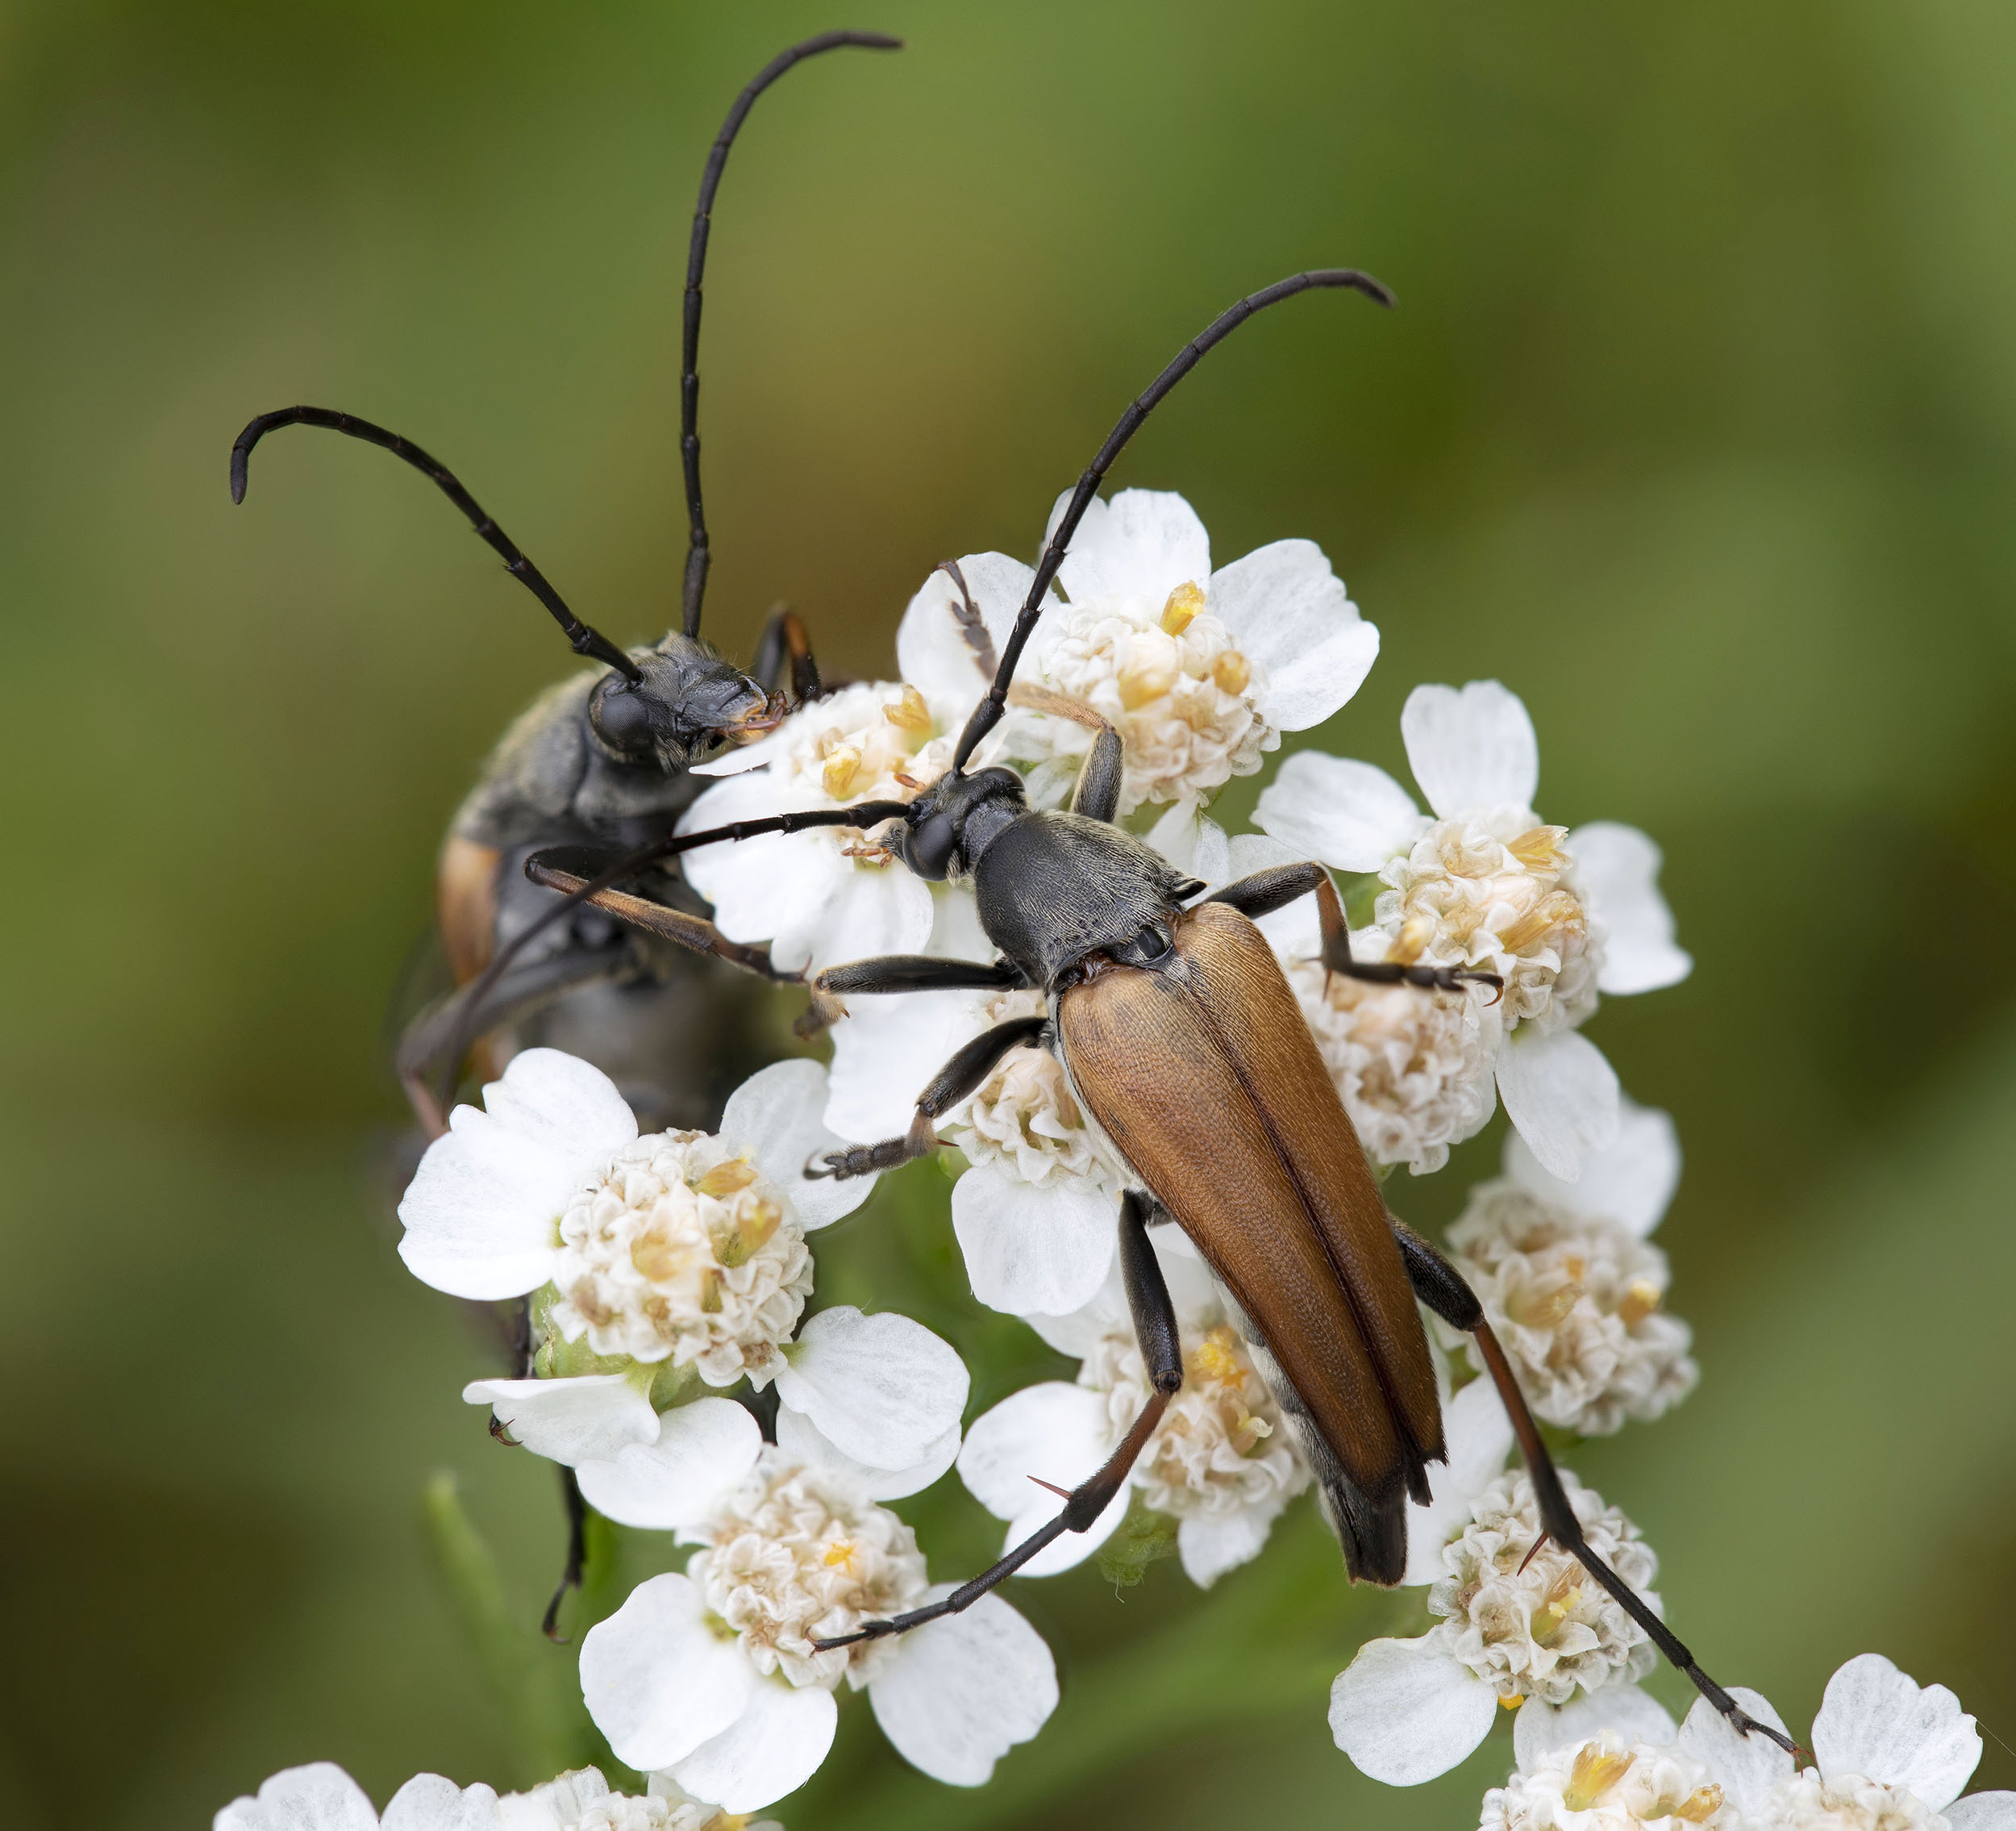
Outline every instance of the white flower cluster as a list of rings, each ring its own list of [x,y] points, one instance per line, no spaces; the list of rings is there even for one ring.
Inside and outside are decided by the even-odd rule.
[[[423,1776],[387,1808],[386,1828],[416,1800],[540,1830],[698,1831],[781,1800],[818,1769],[835,1735],[840,1693],[862,1691],[889,1741],[926,1774],[971,1787],[1043,1726],[1059,1695],[1048,1649],[998,1593],[898,1636],[848,1637],[943,1598],[898,1501],[952,1468],[1018,1546],[1056,1522],[1064,1495],[1109,1464],[1152,1404],[1160,1414],[1102,1516],[1023,1562],[1026,1578],[1072,1568],[1131,1523],[1129,1544],[1173,1549],[1199,1587],[1255,1558],[1313,1474],[1284,1374],[1177,1227],[1149,1235],[1175,1308],[1183,1383],[1154,1392],[1116,1258],[1118,1204],[1139,1179],[1086,1112],[1063,1060],[1046,1046],[1012,1049],[939,1124],[960,1157],[951,1215],[974,1297],[1027,1322],[1077,1373],[1015,1391],[961,1430],[969,1383],[958,1353],[909,1317],[819,1303],[813,1235],[861,1203],[875,1180],[807,1175],[827,1152],[906,1132],[918,1093],[958,1049],[1001,1023],[1045,1013],[1045,988],[854,996],[832,1030],[833,1063],[779,1062],[736,1091],[717,1132],[648,1135],[598,1070],[554,1050],[525,1050],[428,1151],[401,1207],[408,1266],[454,1296],[525,1301],[531,1339],[519,1375],[468,1386],[510,1440],[569,1466],[585,1502],[619,1526],[675,1535],[686,1566],[643,1581],[582,1639],[580,1676],[588,1710],[619,1760],[653,1778],[648,1795],[612,1794],[591,1770],[506,1799]],[[1504,1175],[1477,1187],[1447,1241],[1541,1420],[1587,1435],[1660,1416],[1694,1383],[1687,1328],[1666,1315],[1667,1262],[1650,1242],[1679,1174],[1671,1122],[1631,1104],[1582,1027],[1600,1001],[1684,977],[1651,841],[1628,827],[1550,825],[1537,814],[1538,743],[1523,706],[1497,682],[1418,688],[1402,717],[1409,761],[1430,813],[1381,770],[1304,750],[1259,798],[1258,832],[1228,834],[1205,815],[1210,797],[1352,698],[1379,645],[1316,546],[1284,540],[1214,570],[1204,527],[1179,496],[1135,490],[1089,507],[1027,648],[1020,694],[977,760],[1015,765],[1039,807],[1067,799],[1102,719],[1123,740],[1118,815],[1203,886],[1309,860],[1356,874],[1356,964],[1460,969],[1488,979],[1436,991],[1327,970],[1315,895],[1260,919],[1342,1107],[1375,1164],[1431,1172],[1506,1106]],[[1440,1328],[1448,1460],[1410,1517],[1406,1583],[1422,1591],[1422,1632],[1367,1643],[1332,1687],[1333,1736],[1366,1774],[1405,1785],[1447,1771],[1512,1707],[1522,1770],[1486,1804],[1486,1822],[1586,1831],[1660,1817],[1734,1825],[1721,1772],[1638,1687],[1655,1656],[1641,1624],[1543,1530],[1531,1481],[1506,1469],[1513,1432],[1473,1340]],[[679,829],[917,796],[943,774],[1035,575],[999,553],[941,566],[911,599],[897,640],[901,678],[840,688],[718,765]],[[827,827],[697,849],[685,867],[724,932],[796,970],[881,953],[991,957],[972,888],[928,883],[900,863],[882,832]],[[1655,1558],[1622,1513],[1563,1474],[1588,1545],[1656,1610]],[[1861,1808],[1823,1771],[1776,1823]],[[264,1791],[219,1817],[235,1831],[264,1831]]]
[[[594,1766],[567,1771],[523,1793],[499,1794],[480,1782],[465,1788],[437,1774],[417,1775],[394,1793],[381,1819],[362,1789],[339,1766],[319,1762],[276,1773],[262,1783],[256,1794],[236,1800],[215,1815],[213,1831],[782,1831],[774,1821],[752,1821],[690,1796],[666,1775],[652,1775],[645,1794],[629,1795],[613,1791]]]
[[[1814,1764],[1800,1768],[1791,1756],[1758,1735],[1740,1738],[1706,1700],[1697,1701],[1679,1729],[1638,1707],[1627,1723],[1607,1721],[1599,1710],[1550,1725],[1556,1737],[1523,1743],[1514,1773],[1484,1798],[1480,1831],[1643,1831],[1655,1825],[1700,1826],[1713,1831],[2010,1831],[2016,1827],[2016,1792],[1993,1791],[1960,1796],[1982,1752],[1974,1720],[1943,1686],[1922,1687],[1881,1654],[1853,1658],[1834,1674],[1810,1733]],[[1741,1690],[1734,1694],[1752,1717],[1783,1732],[1784,1722],[1761,1695]]]

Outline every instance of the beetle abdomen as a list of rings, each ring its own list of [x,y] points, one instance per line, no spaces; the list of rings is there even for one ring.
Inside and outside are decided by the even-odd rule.
[[[1108,968],[1060,995],[1059,1037],[1077,1091],[1108,1136],[1193,1241],[1245,1317],[1250,1335],[1277,1369],[1285,1408],[1305,1433],[1353,1575],[1390,1584],[1405,1568],[1405,1499],[1427,1498],[1425,1463],[1444,1455],[1439,1403],[1427,1340],[1377,1187],[1290,990],[1258,929],[1229,906],[1206,903],[1177,918],[1175,957],[1164,969]]]

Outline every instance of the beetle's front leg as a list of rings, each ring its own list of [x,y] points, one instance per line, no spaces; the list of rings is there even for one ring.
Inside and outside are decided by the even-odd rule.
[[[1739,1733],[1759,1733],[1798,1758],[1800,1752],[1788,1736],[1749,1716],[1735,1699],[1703,1671],[1689,1650],[1629,1585],[1590,1549],[1543,1439],[1477,1297],[1454,1265],[1412,1229],[1389,1216],[1415,1295],[1450,1325],[1472,1335],[1510,1420],[1531,1480],[1540,1520],[1548,1535],[1574,1557],[1635,1620],[1667,1658],[1685,1675]]]
[[[821,1169],[807,1168],[807,1175],[846,1179],[887,1170],[930,1153],[936,1146],[936,1120],[977,1091],[1002,1057],[1014,1048],[1037,1041],[1048,1025],[1046,1015],[1010,1020],[993,1028],[962,1047],[918,1095],[914,1116],[906,1133],[898,1137],[824,1154]]]
[[[1471,982],[1502,990],[1502,978],[1495,973],[1466,968],[1381,961],[1358,961],[1352,955],[1349,931],[1343,905],[1327,870],[1317,861],[1272,866],[1229,883],[1203,900],[1228,904],[1253,919],[1270,914],[1312,890],[1318,898],[1322,962],[1328,972],[1363,981],[1387,984],[1404,983],[1425,989],[1457,990]]]
[[[988,1570],[938,1601],[888,1619],[868,1621],[850,1634],[813,1642],[820,1650],[897,1634],[967,1608],[1066,1532],[1083,1532],[1093,1525],[1115,1498],[1184,1379],[1179,1333],[1172,1299],[1146,1229],[1156,1206],[1152,1197],[1131,1190],[1123,1195],[1118,1221],[1118,1247],[1124,1287],[1152,1392],[1128,1433],[1098,1471],[1067,1494],[1059,1513]]]

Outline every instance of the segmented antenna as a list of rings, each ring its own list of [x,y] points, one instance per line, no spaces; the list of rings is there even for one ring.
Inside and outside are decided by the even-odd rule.
[[[710,554],[702,503],[698,425],[698,382],[697,366],[702,302],[702,284],[714,197],[731,146],[754,102],[763,92],[796,64],[829,50],[848,47],[889,51],[903,48],[902,40],[880,33],[835,30],[812,37],[780,53],[749,83],[734,102],[713,145],[704,169],[692,226],[684,305],[681,395],[681,453],[689,523],[689,547],[684,572],[682,628],[689,638],[698,635]]]
[[[1002,716],[1010,682],[1041,612],[1042,604],[1085,512],[1113,463],[1150,413],[1209,351],[1256,313],[1309,290],[1339,288],[1355,290],[1385,307],[1394,303],[1393,295],[1381,283],[1357,269],[1339,269],[1306,272],[1282,280],[1236,302],[1185,346],[1127,409],[1077,482],[1064,515],[1047,543],[989,689],[964,727],[952,764],[953,773],[960,773],[972,753]]]
[[[234,443],[230,459],[230,485],[233,503],[242,503],[247,490],[251,453],[268,432],[297,423],[338,432],[389,451],[430,478],[471,522],[475,532],[503,559],[506,570],[531,591],[556,619],[575,651],[620,670],[633,684],[643,679],[641,670],[619,646],[575,616],[559,593],[446,467],[418,445],[375,423],[332,410],[297,405],[259,415],[247,425]]]

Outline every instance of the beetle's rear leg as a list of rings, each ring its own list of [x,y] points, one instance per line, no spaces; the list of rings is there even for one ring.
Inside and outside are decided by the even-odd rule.
[[[962,1047],[918,1095],[914,1119],[906,1135],[825,1154],[819,1170],[807,1169],[806,1174],[846,1179],[890,1169],[928,1154],[937,1147],[936,1121],[977,1090],[1002,1058],[1015,1047],[1037,1042],[1048,1026],[1048,1016],[1039,1015],[1007,1020],[988,1030]]]
[[[611,888],[597,891],[584,900],[629,925],[727,963],[777,985],[806,985],[802,972],[785,972],[773,964],[768,946],[752,946],[732,941],[706,920],[630,892]],[[526,877],[544,887],[567,894],[581,889],[589,879],[553,861],[554,853],[540,853],[527,860]],[[831,1024],[841,1013],[837,1003],[814,985],[811,1006],[794,1027],[801,1036],[809,1036]]]
[[[1425,989],[1456,990],[1472,982],[1502,990],[1502,978],[1495,973],[1470,969],[1385,961],[1360,961],[1352,957],[1348,927],[1342,903],[1327,869],[1318,862],[1310,861],[1270,867],[1233,882],[1203,899],[1206,902],[1227,903],[1252,919],[1270,914],[1312,890],[1317,895],[1322,937],[1322,961],[1327,971],[1354,979],[1385,984],[1405,983]]]
[[[1590,1549],[1514,1374],[1475,1294],[1454,1266],[1413,1230],[1389,1216],[1417,1298],[1439,1316],[1476,1338],[1491,1379],[1507,1412],[1533,1485],[1540,1520],[1547,1533],[1576,1558],[1645,1632],[1659,1650],[1742,1734],[1755,1731],[1799,1757],[1791,1738],[1750,1716],[1731,1695],[1704,1673],[1689,1650],[1645,1602]]]
[[[1067,1495],[1059,1514],[981,1574],[935,1603],[885,1620],[870,1620],[850,1634],[813,1642],[820,1650],[900,1633],[971,1606],[1066,1532],[1084,1532],[1094,1524],[1118,1492],[1184,1379],[1179,1336],[1172,1299],[1146,1229],[1156,1204],[1149,1195],[1130,1190],[1123,1196],[1118,1220],[1118,1247],[1123,1276],[1138,1341],[1153,1391],[1127,1434],[1099,1470]]]
[[[394,1053],[395,1066],[417,1116],[431,1139],[447,1130],[442,1102],[431,1082],[450,1052],[464,1053],[475,1040],[588,986],[616,979],[632,964],[627,944],[608,948],[564,949],[509,970],[477,1004],[471,1002],[478,982],[473,981],[431,1005],[409,1024]]]

